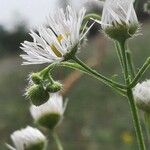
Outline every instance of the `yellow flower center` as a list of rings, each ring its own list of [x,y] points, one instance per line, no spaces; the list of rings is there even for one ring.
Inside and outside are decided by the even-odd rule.
[[[63,40],[63,36],[61,34],[57,36],[57,39],[59,43]]]
[[[62,55],[59,50],[58,50],[54,44],[51,44],[50,46],[53,51],[57,57],[62,57]],[[57,36],[57,39],[60,44],[63,39],[63,36],[61,34]]]

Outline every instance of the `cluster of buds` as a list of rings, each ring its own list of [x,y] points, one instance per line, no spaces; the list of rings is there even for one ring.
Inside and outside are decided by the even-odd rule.
[[[40,73],[33,73],[32,75],[31,73],[30,81],[31,79],[29,87],[26,90],[26,95],[27,97],[32,103],[33,104],[37,106],[41,105],[48,101],[50,97],[50,94],[53,93],[60,91],[62,88],[62,84],[58,82],[53,80],[51,76],[48,74],[49,75],[45,77],[45,75],[40,76]]]

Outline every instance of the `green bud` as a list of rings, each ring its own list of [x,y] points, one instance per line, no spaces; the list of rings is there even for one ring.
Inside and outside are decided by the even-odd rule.
[[[37,120],[37,124],[39,124],[39,125],[51,130],[54,129],[60,120],[61,116],[57,113],[49,113],[44,115],[42,116],[44,117],[42,117]]]
[[[53,93],[60,91],[62,88],[62,84],[58,82],[54,82],[53,84],[49,83],[46,88],[46,89],[48,92]]]
[[[35,85],[31,86],[28,90],[27,88],[27,96],[31,101],[34,105],[38,106],[43,104],[43,103],[47,102],[49,98],[49,94],[48,91],[43,88],[43,86],[39,85]]]
[[[39,75],[38,73],[32,73],[31,77],[32,81],[36,84],[40,84],[42,80],[42,79]]]

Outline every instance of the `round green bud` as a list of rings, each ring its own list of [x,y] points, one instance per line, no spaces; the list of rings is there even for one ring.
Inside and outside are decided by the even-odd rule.
[[[36,84],[40,84],[42,80],[42,79],[39,75],[38,73],[32,73],[31,77],[32,81]]]
[[[34,85],[30,87],[27,91],[27,96],[31,101],[34,105],[38,106],[43,104],[48,101],[49,97],[49,95],[48,91],[43,88],[43,86],[39,85]]]
[[[58,82],[54,82],[53,84],[49,83],[46,88],[46,89],[48,92],[53,93],[60,91],[62,88],[62,84]]]

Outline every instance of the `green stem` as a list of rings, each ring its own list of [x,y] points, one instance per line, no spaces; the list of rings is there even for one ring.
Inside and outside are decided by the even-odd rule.
[[[150,114],[148,112],[144,112],[144,115],[145,125],[147,136],[149,142],[150,140]]]
[[[97,76],[100,80],[106,84],[106,83],[109,84],[116,86],[116,87],[125,89],[127,88],[123,85],[119,84],[115,82],[110,79],[109,79],[102,75],[97,72],[91,68],[89,67],[78,58],[76,57],[74,57],[73,60],[84,68],[89,72],[95,76]]]
[[[117,41],[115,41],[115,46],[118,58],[121,65],[122,71],[124,70],[124,66],[123,57],[119,47],[119,45]]]
[[[128,64],[126,54],[125,47],[124,46],[124,42],[120,43],[122,42],[118,43],[120,44],[120,47],[122,55],[123,62],[124,68],[124,78],[127,86],[130,81],[130,77],[129,75]]]
[[[137,83],[142,76],[145,72],[150,66],[150,56],[145,62],[141,68],[138,72],[137,74],[130,85],[131,88],[133,88]]]
[[[139,148],[141,150],[146,150],[144,140],[142,131],[139,117],[136,105],[134,99],[132,89],[130,86],[130,80],[129,67],[128,69],[129,65],[128,67],[129,61],[127,55],[126,56],[125,42],[121,42],[123,43],[120,42],[120,48],[122,49],[122,54],[125,68],[124,66],[124,76],[127,88],[127,96],[129,101],[131,112],[133,119],[133,121],[135,129],[138,142]]]
[[[146,149],[143,136],[142,130],[141,126],[138,112],[134,99],[133,94],[131,89],[130,88],[127,90],[127,94],[129,101],[130,107],[133,119],[133,121],[135,129],[138,142],[139,146],[139,149],[142,150],[146,150]]]
[[[101,20],[101,16],[99,14],[93,13],[89,13],[91,14],[88,14],[85,16],[83,21],[86,22],[87,22],[92,18],[97,20]]]
[[[91,77],[95,77],[93,78],[100,80],[98,81],[102,81],[102,79],[97,76],[93,75],[94,74],[90,72],[84,68],[80,65],[76,63],[63,62],[58,66],[68,67],[69,68],[78,70],[82,72],[91,76]],[[117,92],[123,96],[127,96],[126,95],[125,85],[124,88],[120,88],[113,85],[114,84],[111,85],[107,83],[104,81],[102,82],[104,83],[115,90]]]
[[[128,61],[128,65],[131,73],[132,79],[135,77],[135,69],[131,56],[131,51],[128,49],[126,52],[127,59]]]
[[[111,84],[105,81],[101,78],[99,78],[103,75],[99,75],[100,74],[96,73],[97,75],[95,75],[95,70],[93,75],[93,70],[92,72],[88,70],[79,64],[78,63],[62,62],[58,64],[52,64],[47,67],[40,72],[40,76],[41,75],[47,76],[44,74],[48,74],[50,70],[51,70],[55,67],[64,66],[62,67],[67,67],[69,68],[78,70],[91,76],[101,81],[114,89],[122,95],[125,96],[126,94],[126,87],[124,85],[118,84],[117,83],[112,81],[111,79],[110,82],[111,80]],[[110,80],[109,79],[105,77],[104,78],[108,81]],[[120,86],[116,87],[116,84]]]
[[[63,150],[63,147],[59,138],[57,134],[53,131],[53,137],[57,146],[58,150]]]

